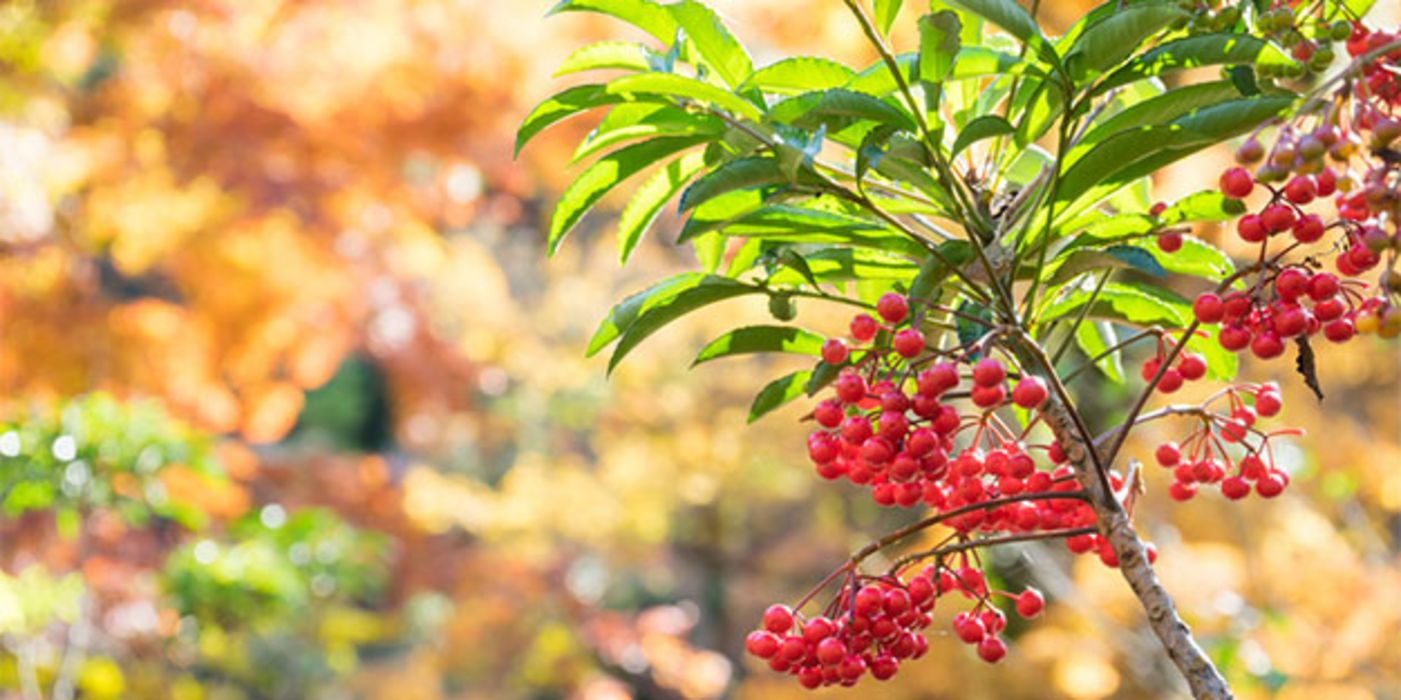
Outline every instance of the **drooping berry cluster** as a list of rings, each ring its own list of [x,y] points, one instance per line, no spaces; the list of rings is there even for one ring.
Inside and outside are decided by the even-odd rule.
[[[1401,49],[1371,55],[1398,41],[1395,34],[1372,31],[1357,22],[1346,36],[1349,55],[1372,57],[1362,65],[1362,79],[1346,81],[1331,97],[1280,129],[1269,149],[1253,136],[1237,149],[1238,165],[1222,173],[1219,185],[1225,196],[1242,200],[1264,189],[1269,195],[1261,206],[1237,220],[1235,230],[1241,240],[1261,246],[1259,258],[1244,289],[1201,295],[1194,306],[1199,322],[1221,325],[1218,337],[1222,346],[1235,352],[1249,348],[1256,356],[1267,359],[1282,355],[1287,339],[1320,333],[1331,342],[1345,342],[1360,332],[1378,332],[1389,338],[1401,333],[1401,312],[1391,298],[1401,290],[1401,280],[1394,270],[1401,241],[1396,225],[1401,211],[1401,153],[1391,149],[1401,135],[1401,121],[1392,114],[1401,97],[1396,74],[1401,63]],[[1386,263],[1377,288],[1358,278]],[[1322,257],[1332,253],[1335,274],[1323,270]],[[1326,36],[1337,41],[1343,34],[1336,26]],[[1312,253],[1285,258],[1292,251]],[[1331,212],[1320,205],[1331,200]]]
[[[1256,418],[1276,416],[1283,407],[1278,388],[1275,384],[1233,386],[1205,402],[1195,413],[1201,421],[1181,444],[1171,441],[1160,444],[1154,453],[1157,463],[1172,472],[1173,480],[1168,493],[1176,501],[1191,500],[1202,486],[1217,485],[1225,497],[1232,500],[1246,498],[1253,488],[1261,497],[1272,498],[1279,495],[1289,483],[1289,475],[1276,467],[1270,441],[1274,436],[1298,433],[1292,429],[1263,434],[1255,428]],[[1222,398],[1228,401],[1229,412],[1210,411],[1211,404]],[[1234,456],[1228,445],[1239,445],[1240,456]],[[1253,399],[1253,404],[1245,403],[1245,395]]]
[[[1006,615],[992,603],[994,595],[1011,598],[1018,614],[1029,619],[1039,616],[1044,608],[1044,596],[1032,587],[1018,594],[990,590],[982,571],[966,562],[958,569],[934,563],[903,580],[897,576],[861,577],[849,575],[822,615],[804,619],[801,614],[786,606],[772,605],[763,613],[762,628],[747,635],[746,648],[750,654],[766,661],[773,670],[793,675],[802,686],[809,689],[832,685],[851,686],[868,673],[877,680],[888,680],[897,673],[902,662],[920,658],[928,651],[929,643],[923,631],[930,626],[937,599],[954,592],[975,601],[973,608],[957,613],[951,626],[958,639],[975,647],[979,658],[995,664],[1007,654],[1007,645],[1000,635],[1007,623]]]

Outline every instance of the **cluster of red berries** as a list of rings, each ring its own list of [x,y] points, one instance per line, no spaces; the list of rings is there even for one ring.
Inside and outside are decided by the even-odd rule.
[[[745,648],[752,655],[765,660],[773,670],[793,675],[803,687],[811,689],[831,685],[851,686],[868,673],[882,682],[896,675],[902,662],[922,657],[930,646],[923,632],[930,624],[937,599],[954,591],[978,602],[973,609],[956,614],[952,627],[959,639],[975,647],[980,658],[994,664],[1007,654],[1007,646],[1000,636],[1007,623],[1006,615],[994,605],[983,571],[966,563],[960,569],[931,565],[903,581],[895,576],[859,579],[851,575],[827,607],[826,614],[805,619],[788,606],[772,605],[764,612],[761,629],[748,634]],[[1041,615],[1045,602],[1039,591],[1029,587],[1019,594],[1000,591],[992,593],[1014,599],[1017,614],[1029,619]]]
[[[1209,291],[1198,296],[1192,307],[1197,321],[1207,325],[1221,324],[1217,337],[1221,346],[1235,353],[1248,348],[1260,359],[1272,359],[1284,353],[1286,340],[1319,333],[1332,342],[1346,342],[1355,336],[1357,315],[1374,307],[1375,301],[1363,298],[1359,282],[1341,280],[1331,273],[1310,271],[1304,266],[1290,266],[1269,275],[1260,275],[1254,291],[1231,291],[1222,296]]]
[[[1163,371],[1156,388],[1161,392],[1167,394],[1174,393],[1186,383],[1200,380],[1206,375],[1208,367],[1203,355],[1189,351],[1183,351],[1179,356],[1175,364]],[[1150,382],[1159,372],[1166,358],[1166,348],[1160,336],[1155,356],[1147,360],[1140,369],[1144,380]]]
[[[1368,93],[1393,106],[1401,103],[1401,82],[1395,72],[1396,65],[1401,64],[1401,47],[1379,56],[1377,60],[1369,62],[1363,67],[1363,80]],[[1355,22],[1346,42],[1346,49],[1349,55],[1355,58],[1375,51],[1379,51],[1401,39],[1401,34],[1371,29],[1360,22]]]
[[[1266,435],[1254,429],[1257,418],[1277,416],[1283,405],[1277,387],[1272,383],[1252,386],[1232,387],[1223,394],[1229,401],[1229,414],[1207,411],[1205,404],[1200,414],[1202,423],[1180,444],[1171,441],[1160,444],[1155,450],[1155,459],[1162,467],[1172,470],[1173,482],[1169,488],[1170,497],[1178,501],[1191,500],[1202,485],[1218,485],[1223,495],[1232,500],[1239,500],[1249,495],[1252,489],[1262,497],[1272,498],[1281,494],[1290,481],[1287,473],[1276,468],[1269,440],[1276,435],[1297,433],[1291,429]],[[1239,444],[1245,448],[1245,454],[1236,460],[1227,449],[1226,444]],[[1258,444],[1251,446],[1247,440],[1253,432],[1260,436]],[[1253,397],[1253,406],[1242,399],[1242,393]]]

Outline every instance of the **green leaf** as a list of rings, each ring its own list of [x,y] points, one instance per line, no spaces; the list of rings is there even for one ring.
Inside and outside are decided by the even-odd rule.
[[[1085,353],[1087,360],[1106,351],[1116,343],[1119,342],[1112,323],[1103,321],[1084,322],[1077,328],[1075,338],[1077,346]],[[1121,351],[1116,351],[1097,361],[1094,366],[1113,382],[1121,384],[1125,382],[1125,376],[1122,364]]]
[[[753,72],[752,61],[742,45],[736,40],[713,10],[702,3],[694,0],[684,0],[666,7],[706,65],[731,87],[737,87],[745,82]]]
[[[621,102],[621,96],[607,93],[606,86],[594,84],[573,87],[556,94],[542,102],[525,118],[518,130],[514,154],[519,155],[521,150],[530,140],[550,126],[562,120],[588,110]]]
[[[1047,40],[1033,18],[1014,0],[947,0],[948,4],[958,7],[977,15],[1000,27],[1034,50],[1053,66],[1060,66],[1060,59],[1055,50]]]
[[[687,188],[681,197],[680,211],[684,212],[692,209],[719,196],[736,190],[783,184],[789,182],[777,160],[769,157],[751,156],[730,161],[706,174]]]
[[[669,44],[674,40],[678,25],[666,8],[650,0],[562,0],[550,10],[549,14],[573,11],[587,11],[610,15],[636,26],[665,44]]]
[[[874,0],[874,18],[877,26],[883,34],[889,34],[897,18],[903,4],[903,0]]]
[[[1027,146],[1034,143],[1047,133],[1064,110],[1065,102],[1062,92],[1051,83],[1046,81],[1040,81],[1036,88],[1030,91],[1030,100],[1018,125],[1016,141],[1019,146]]]
[[[1101,141],[1068,169],[1062,178],[1058,198],[1072,203],[1089,192],[1092,201],[1123,184],[1144,176],[1201,149],[1245,132],[1266,121],[1294,103],[1294,96],[1261,96],[1242,98],[1197,109],[1166,124],[1142,127],[1120,132]]]
[[[1170,273],[1188,275],[1213,280],[1219,280],[1229,276],[1236,271],[1235,264],[1224,251],[1194,236],[1182,235],[1183,247],[1173,253],[1162,252],[1156,245],[1144,244],[1143,248],[1154,256],[1163,269]]]
[[[591,70],[607,70],[612,69],[625,70],[646,71],[651,69],[650,52],[646,47],[632,42],[610,41],[602,41],[582,47],[566,58],[555,73],[555,77]]]
[[[645,232],[652,225],[665,203],[675,197],[686,184],[704,168],[705,158],[702,153],[690,153],[672,161],[660,169],[643,185],[638,189],[621,214],[618,229],[618,242],[620,250],[620,262],[625,264]]]
[[[882,223],[832,211],[825,211],[794,205],[769,205],[731,218],[719,225],[709,228],[722,230],[726,235],[736,237],[762,238],[774,241],[788,241],[798,243],[835,243],[879,249],[891,253],[902,253],[913,258],[921,257],[925,252],[918,244],[888,228]],[[684,232],[681,240],[685,240],[702,229],[694,228]]]
[[[1089,317],[1118,321],[1142,327],[1161,325],[1168,328],[1183,328],[1188,324],[1191,313],[1190,305],[1180,297],[1169,291],[1134,283],[1110,282],[1104,286],[1088,313]],[[1091,291],[1083,288],[1076,288],[1062,295],[1044,308],[1039,316],[1039,321],[1046,322],[1057,318],[1077,316],[1081,308],[1090,301]]]
[[[1016,128],[1004,118],[998,115],[985,115],[975,119],[967,124],[959,133],[951,149],[950,158],[954,158],[965,149],[977,141],[1015,133]]]
[[[770,285],[797,285],[805,282],[815,285],[820,282],[838,282],[858,280],[881,280],[907,282],[915,278],[918,268],[906,257],[871,248],[826,247],[815,251],[808,251],[809,245],[804,245],[805,252],[801,255],[790,249],[785,251],[804,263],[806,269],[800,270],[788,263],[787,258],[780,258],[788,267],[774,273],[768,280]]]
[[[1278,47],[1270,42],[1243,34],[1209,34],[1194,36],[1167,42],[1140,55],[1099,82],[1091,92],[1092,96],[1102,94],[1115,87],[1146,78],[1158,77],[1172,72],[1211,65],[1236,65],[1243,64],[1285,66],[1295,64],[1294,60]]]
[[[916,128],[913,120],[903,109],[867,94],[839,88],[805,93],[779,102],[770,109],[770,117],[776,122],[794,125],[806,129],[814,129],[825,124],[829,131],[837,131],[863,119],[889,125],[911,132]]]
[[[725,334],[706,345],[697,356],[692,366],[713,360],[743,354],[766,353],[785,353],[818,356],[825,341],[823,336],[803,329],[790,326],[763,325],[743,327]]]
[[[571,165],[587,159],[611,148],[627,142],[664,136],[705,135],[711,140],[718,140],[726,134],[727,126],[719,119],[709,115],[687,113],[671,105],[662,104],[626,103],[614,107],[587,138],[582,141],[571,158]]]
[[[960,32],[962,27],[958,16],[952,11],[947,10],[921,17],[919,23],[921,41],[920,46],[919,75],[921,81],[934,84],[942,83],[951,72],[961,46]]]
[[[1081,248],[1075,249],[1061,259],[1061,263],[1048,269],[1049,280],[1048,284],[1054,285],[1061,284],[1081,274],[1096,270],[1125,269],[1134,269],[1156,277],[1163,277],[1168,273],[1152,254],[1141,248],[1125,245],[1116,245],[1103,248]]]
[[[1065,56],[1065,64],[1072,78],[1079,83],[1121,63],[1136,51],[1145,40],[1157,34],[1178,19],[1189,17],[1188,13],[1178,7],[1176,2],[1165,1],[1140,4],[1122,8],[1088,27],[1074,42]]]
[[[1067,164],[1071,164],[1097,143],[1114,134],[1140,127],[1166,123],[1183,116],[1194,110],[1229,101],[1242,95],[1230,81],[1216,81],[1177,87],[1170,91],[1131,106],[1094,126],[1069,153],[1066,158]]]
[[[548,254],[553,255],[567,234],[590,209],[606,194],[617,185],[643,169],[671,155],[705,142],[706,137],[678,137],[654,139],[620,149],[601,158],[586,169],[561,195],[552,217],[548,243]]]
[[[823,362],[819,362],[811,372],[804,390],[807,396],[814,396],[824,388],[832,383],[839,375],[842,367]]]
[[[748,418],[748,423],[753,423],[765,415],[781,407],[803,395],[813,376],[813,371],[799,371],[787,375],[766,385],[756,396],[751,406]]]
[[[660,328],[685,314],[715,302],[747,294],[763,293],[762,289],[724,277],[700,273],[687,273],[669,278],[619,303],[600,326],[589,343],[587,353],[590,357],[617,340],[618,344],[609,362],[609,373],[639,343]]]
[[[712,84],[679,74],[654,72],[627,76],[609,83],[606,88],[609,93],[615,95],[656,95],[673,98],[682,98],[709,104],[754,121],[760,121],[763,115],[758,107],[738,96]]]
[[[963,265],[973,259],[974,252],[970,242],[956,240],[940,243],[938,248],[943,259],[938,256],[930,255],[921,266],[918,274],[910,286],[909,295],[912,299],[935,301],[944,292],[942,286],[954,271],[943,261],[946,260],[954,265]]]
[[[785,59],[760,69],[752,74],[741,89],[756,87],[768,93],[779,94],[797,94],[808,91],[823,90],[842,87],[852,80],[856,73],[844,64],[826,58],[802,56]]]
[[[1174,203],[1156,217],[1140,213],[1106,216],[1101,212],[1092,211],[1057,227],[1060,232],[1082,230],[1086,245],[1143,237],[1167,227],[1188,222],[1221,222],[1233,220],[1245,212],[1245,205],[1239,200],[1228,198],[1216,191],[1205,191],[1189,195]]]

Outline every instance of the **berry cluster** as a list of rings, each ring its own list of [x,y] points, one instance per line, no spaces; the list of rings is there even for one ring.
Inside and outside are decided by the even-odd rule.
[[[748,634],[745,648],[752,655],[765,660],[773,670],[793,675],[802,686],[810,689],[832,685],[851,686],[868,673],[879,681],[894,677],[903,661],[921,658],[930,646],[923,632],[930,624],[937,599],[953,591],[977,602],[972,609],[960,612],[953,618],[952,629],[960,640],[975,647],[980,659],[995,664],[1007,654],[1007,645],[1000,636],[1007,623],[1006,615],[991,602],[994,594],[1012,599],[1017,613],[1027,619],[1039,616],[1045,605],[1043,594],[1031,587],[1018,594],[1002,591],[991,591],[981,570],[966,563],[957,569],[942,564],[930,565],[902,581],[898,576],[862,577],[850,575],[830,603],[825,614],[805,619],[788,606],[772,605],[764,612],[761,629]]]
[[[1193,382],[1201,379],[1206,375],[1208,367],[1203,355],[1188,350],[1179,354],[1176,364],[1162,371],[1162,375],[1156,387],[1158,391],[1167,394],[1174,393],[1187,382]],[[1150,382],[1159,372],[1167,358],[1167,350],[1160,335],[1156,355],[1145,362],[1141,369],[1143,380]]]
[[[1401,280],[1394,270],[1401,241],[1396,229],[1401,210],[1401,154],[1390,149],[1401,135],[1401,121],[1391,114],[1401,98],[1396,72],[1401,61],[1401,48],[1375,57],[1363,65],[1362,79],[1348,82],[1331,98],[1279,130],[1274,143],[1268,149],[1254,136],[1236,150],[1238,165],[1223,172],[1219,189],[1229,197],[1242,200],[1263,189],[1270,194],[1264,204],[1236,221],[1236,232],[1242,241],[1260,246],[1259,262],[1246,289],[1225,294],[1207,293],[1195,300],[1196,319],[1207,324],[1222,324],[1218,337],[1223,347],[1233,351],[1249,349],[1261,359],[1283,355],[1285,339],[1321,333],[1332,342],[1345,342],[1360,332],[1378,332],[1387,338],[1401,334],[1401,314],[1391,297],[1401,291]],[[1340,26],[1331,26],[1325,36],[1333,42],[1345,38],[1351,56],[1369,55],[1398,41],[1395,34],[1372,31],[1356,22],[1344,37]],[[1340,233],[1332,242],[1334,274],[1324,271],[1317,255],[1286,263],[1286,253],[1324,242],[1332,229]],[[1379,289],[1356,279],[1386,262]],[[1270,245],[1278,239],[1288,239],[1272,256]],[[1331,199],[1331,213],[1318,205]]]
[[[1232,501],[1246,498],[1253,488],[1261,497],[1272,498],[1279,495],[1289,483],[1288,473],[1276,468],[1269,441],[1273,437],[1297,432],[1288,430],[1267,434],[1254,429],[1257,418],[1276,416],[1283,407],[1278,388],[1275,384],[1230,387],[1194,411],[1201,423],[1181,444],[1171,441],[1160,444],[1155,451],[1156,463],[1172,471],[1173,480],[1168,493],[1176,501],[1191,500],[1202,485],[1218,485],[1223,495]],[[1222,396],[1228,400],[1229,412],[1212,412],[1208,407]],[[1244,454],[1236,460],[1228,449],[1229,443],[1243,446]],[[1249,439],[1253,435],[1260,437],[1256,445],[1251,445]],[[1253,399],[1253,405],[1244,402],[1246,394]]]

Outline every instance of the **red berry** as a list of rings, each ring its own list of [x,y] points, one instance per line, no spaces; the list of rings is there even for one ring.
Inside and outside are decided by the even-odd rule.
[[[1260,359],[1272,359],[1284,353],[1284,346],[1279,336],[1271,331],[1266,331],[1255,336],[1250,345],[1252,353]]]
[[[920,373],[917,379],[919,393],[927,396],[936,397],[946,391],[957,386],[959,382],[958,370],[955,365],[945,362],[941,362]]]
[[[772,632],[766,631],[753,631],[746,638],[746,650],[752,655],[764,659],[771,659],[777,654],[780,644],[780,638]]]
[[[973,380],[978,386],[989,387],[997,385],[1004,381],[1006,377],[1006,371],[1003,363],[995,358],[984,358],[976,364],[973,370]]]
[[[833,365],[840,365],[846,362],[849,356],[849,350],[844,342],[839,339],[833,338],[826,341],[821,348],[821,355],[825,363]]]
[[[909,309],[907,298],[894,292],[883,295],[877,302],[877,313],[888,322],[894,324],[900,323],[907,317]]]
[[[1030,410],[1040,407],[1048,398],[1048,392],[1045,382],[1037,376],[1025,376],[1015,387],[1012,394],[1013,402],[1022,408]]]
[[[850,331],[853,338],[860,342],[868,342],[874,338],[879,329],[879,324],[874,318],[866,314],[860,314],[853,318],[850,324]]]
[[[1240,326],[1225,326],[1220,331],[1218,335],[1218,339],[1221,346],[1226,349],[1233,352],[1239,352],[1251,344],[1252,337],[1250,331]]]
[[[1284,192],[1287,199],[1295,204],[1302,205],[1309,203],[1314,199],[1317,193],[1317,187],[1313,179],[1306,175],[1297,175],[1286,184]]]
[[[1161,466],[1170,467],[1177,465],[1180,461],[1181,457],[1180,449],[1176,443],[1169,441],[1158,446],[1155,452],[1155,458]]]
[[[824,666],[835,666],[845,660],[848,651],[846,644],[834,637],[827,637],[819,642],[816,647],[817,660]]]
[[[1157,387],[1160,392],[1165,393],[1172,393],[1180,389],[1184,382],[1183,375],[1176,369],[1168,369],[1162,373]]]
[[[1323,331],[1325,338],[1331,342],[1340,343],[1350,340],[1356,333],[1356,328],[1352,321],[1345,319],[1338,319],[1328,323],[1324,326]]]
[[[1183,242],[1183,238],[1181,234],[1175,233],[1164,233],[1158,235],[1156,239],[1156,243],[1159,249],[1166,253],[1174,253],[1181,249]]]
[[[1256,483],[1256,490],[1259,495],[1265,498],[1274,498],[1284,491],[1285,483],[1278,472],[1270,472],[1259,479]]]
[[[878,680],[884,681],[892,677],[898,672],[899,664],[898,660],[891,656],[886,654],[882,654],[875,657],[870,666],[872,676]]]
[[[1306,273],[1298,268],[1290,268],[1283,271],[1276,277],[1274,285],[1277,293],[1281,298],[1287,301],[1292,301],[1307,293],[1310,285],[1310,278]]]
[[[840,402],[832,400],[824,400],[818,404],[814,411],[814,417],[818,424],[827,428],[836,428],[842,422],[845,417],[845,413],[841,406]]]
[[[1202,378],[1205,374],[1207,370],[1207,365],[1203,356],[1196,353],[1188,352],[1183,354],[1179,361],[1177,369],[1184,379],[1191,381],[1195,381]]]
[[[961,612],[962,619],[955,618],[953,625],[956,635],[964,642],[970,644],[976,644],[982,641],[986,635],[986,629],[980,619]]]
[[[1316,301],[1332,298],[1339,293],[1341,286],[1336,276],[1325,272],[1318,272],[1311,277],[1309,283],[1309,296]]]
[[[1257,394],[1255,401],[1255,410],[1258,415],[1266,417],[1271,417],[1277,415],[1282,408],[1282,401],[1278,393],[1271,391],[1265,391]]]
[[[773,605],[765,610],[763,617],[763,624],[766,630],[775,633],[786,633],[792,628],[793,622],[793,617],[791,609],[783,605]]]
[[[1297,221],[1294,225],[1292,230],[1294,238],[1301,243],[1312,243],[1321,239],[1324,235],[1326,228],[1321,218],[1314,214],[1308,214]]]
[[[803,636],[805,640],[810,643],[816,643],[835,634],[837,629],[835,624],[829,619],[824,616],[819,616],[811,619],[803,626]]]
[[[1040,615],[1044,608],[1045,603],[1044,598],[1040,592],[1034,588],[1028,588],[1016,598],[1016,609],[1019,615],[1025,618],[1034,618]]]
[[[924,349],[924,337],[919,331],[912,329],[906,329],[897,334],[893,340],[893,346],[897,353],[907,359],[913,358],[919,355]]]
[[[863,377],[855,372],[851,371],[844,371],[837,379],[834,384],[838,398],[843,402],[849,404],[856,403],[867,397],[867,386]]]
[[[1176,501],[1183,502],[1189,500],[1195,496],[1197,488],[1194,484],[1180,481],[1174,481],[1169,488],[1169,494],[1172,499]]]
[[[970,397],[973,403],[980,408],[991,408],[999,405],[1006,399],[1006,392],[1004,387],[1000,385],[992,386],[976,386],[971,390]]]
[[[1269,232],[1276,233],[1291,229],[1296,221],[1295,210],[1288,205],[1280,204],[1273,204],[1266,207],[1259,217],[1260,221]]]
[[[1221,483],[1221,491],[1228,499],[1235,500],[1239,500],[1247,496],[1250,492],[1251,488],[1248,482],[1243,478],[1239,476],[1232,476],[1224,479]]]
[[[1213,293],[1208,292],[1198,296],[1193,305],[1194,315],[1199,322],[1206,324],[1213,324],[1219,322],[1224,318],[1225,306],[1220,297]]]
[[[1253,214],[1247,214],[1240,219],[1237,223],[1237,231],[1242,240],[1252,243],[1258,243],[1265,240],[1268,236],[1269,232],[1260,216]]]
[[[981,659],[990,664],[996,663],[1006,656],[1007,650],[1006,644],[998,637],[994,636],[990,636],[983,639],[978,646],[978,654]]]
[[[1254,181],[1249,171],[1242,167],[1232,167],[1224,172],[1220,179],[1220,190],[1229,197],[1240,199],[1246,197],[1253,191]]]

